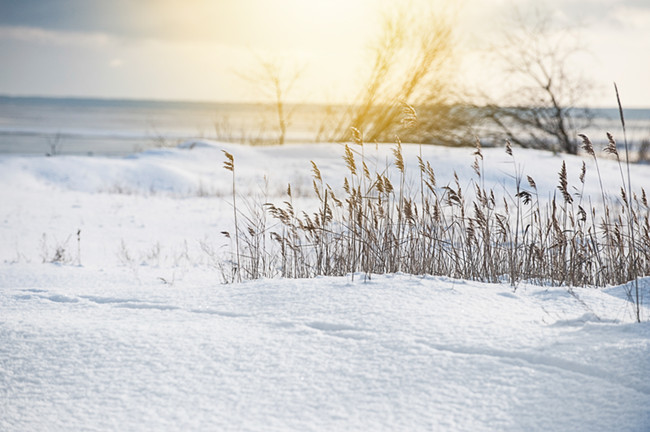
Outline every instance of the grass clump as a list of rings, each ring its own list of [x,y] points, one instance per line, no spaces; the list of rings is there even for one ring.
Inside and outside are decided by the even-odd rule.
[[[507,282],[514,286],[523,281],[553,285],[580,286],[602,286],[626,283],[650,272],[650,226],[648,200],[644,188],[638,194],[631,192],[629,177],[623,176],[623,163],[619,160],[622,185],[619,196],[608,196],[602,186],[595,153],[588,137],[583,136],[583,147],[587,154],[595,159],[602,192],[602,208],[593,206],[588,197],[583,196],[586,168],[583,162],[578,188],[569,185],[566,165],[563,161],[558,173],[558,193],[548,201],[540,201],[535,180],[525,175],[517,164],[512,147],[507,141],[505,151],[513,163],[514,190],[485,189],[481,142],[476,140],[473,168],[475,174],[469,190],[464,190],[457,174],[445,184],[438,179],[430,162],[418,156],[417,167],[411,168],[405,164],[401,143],[397,140],[392,152],[392,160],[382,167],[367,158],[362,133],[354,128],[351,143],[344,145],[343,158],[347,171],[340,188],[334,188],[326,182],[317,164],[311,161],[313,196],[318,204],[313,212],[300,212],[294,208],[291,184],[287,188],[285,201],[280,204],[266,203],[246,218],[246,228],[236,228],[238,240],[246,246],[236,252],[234,279],[268,277],[298,278],[363,273],[367,275],[400,272],[418,275],[439,275],[486,282]],[[417,169],[414,185],[407,181],[408,169]],[[608,151],[618,151],[611,136]],[[267,212],[276,221],[270,227],[266,220]],[[636,289],[637,320],[640,306]]]

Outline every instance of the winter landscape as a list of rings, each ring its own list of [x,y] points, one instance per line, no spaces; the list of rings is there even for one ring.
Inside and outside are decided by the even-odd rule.
[[[334,180],[346,175],[341,144],[250,147],[214,142],[187,143],[178,148],[154,150],[121,158],[73,156],[4,156],[0,158],[1,231],[1,425],[3,430],[534,430],[645,430],[650,425],[648,381],[650,345],[647,302],[642,303],[642,323],[636,323],[628,284],[603,288],[472,282],[442,276],[353,274],[312,279],[264,279],[224,285],[216,260],[228,259],[233,249],[221,232],[233,229],[229,171],[223,169],[224,149],[234,156],[241,196],[258,197],[265,189],[267,201],[283,201],[287,182],[292,182],[304,208],[312,207],[310,159]],[[472,150],[404,145],[405,166],[416,166],[419,153],[433,165],[440,183],[452,181],[454,171],[468,182],[474,177]],[[514,149],[520,169],[537,180],[540,197],[551,197],[557,189],[556,178],[544,175],[566,161],[570,179],[577,184],[583,158]],[[503,148],[483,149],[486,167],[483,180],[493,188],[511,188],[512,161]],[[602,159],[600,169],[606,184],[616,184],[619,174],[616,162]],[[368,159],[383,162],[392,157],[389,144],[366,150]],[[633,165],[631,182],[642,186],[649,176],[647,165]],[[595,174],[588,170],[584,194],[601,196]],[[649,298],[650,278],[639,279],[644,299]]]
[[[650,5],[640,1],[426,0],[219,0],[132,2],[122,0],[0,1],[0,334],[0,431],[599,431],[650,432],[650,86],[650,19]]]

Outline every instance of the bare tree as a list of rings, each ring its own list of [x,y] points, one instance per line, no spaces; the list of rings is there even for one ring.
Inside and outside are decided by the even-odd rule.
[[[45,156],[55,156],[61,153],[61,147],[62,135],[59,131],[56,134],[47,136],[47,140],[48,146],[50,150]]]
[[[515,11],[511,25],[506,26],[503,45],[495,47],[493,52],[503,67],[502,79],[508,91],[498,101],[489,103],[486,111],[488,116],[507,136],[510,141],[523,147],[542,148],[574,154],[578,152],[579,145],[577,129],[588,125],[593,114],[584,106],[585,98],[594,86],[586,79],[577,75],[569,64],[583,49],[575,33],[570,28],[556,26],[549,14],[537,11],[530,16],[525,16],[519,11]]]
[[[292,66],[287,65],[278,59],[264,59],[258,56],[257,64],[250,72],[238,73],[238,76],[251,84],[268,99],[272,100],[277,119],[277,124],[278,132],[277,141],[280,145],[285,143],[287,129],[290,125],[292,114],[292,110],[287,108],[286,99],[302,74],[304,67]]]
[[[467,143],[467,137],[471,137],[469,112],[460,105],[460,93],[453,85],[454,59],[454,22],[447,10],[411,3],[400,3],[398,9],[384,15],[382,31],[372,50],[372,65],[368,79],[351,107],[342,118],[335,132],[336,138],[343,140],[350,139],[350,126],[364,132],[365,141],[392,141],[396,133],[406,140],[414,142],[435,142],[445,144]],[[402,121],[405,106],[415,107],[418,113],[417,128],[405,128]]]

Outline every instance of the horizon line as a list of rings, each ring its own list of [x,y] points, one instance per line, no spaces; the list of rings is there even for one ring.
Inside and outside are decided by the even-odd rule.
[[[36,95],[14,94],[0,93],[0,99],[30,99],[53,100],[103,101],[108,102],[134,102],[159,103],[209,104],[236,105],[275,105],[275,102],[269,101],[253,101],[243,100],[239,101],[231,100],[186,99],[136,97],[98,96],[60,95]],[[318,101],[314,102],[300,101],[287,101],[283,104],[292,105],[307,105],[336,106],[345,107],[354,105],[353,103],[339,102],[326,102]],[[600,105],[598,106],[585,106],[573,107],[577,109],[618,109],[617,105],[605,106]],[[634,110],[650,110],[650,105],[648,106],[635,106],[623,107],[623,110],[631,109]]]

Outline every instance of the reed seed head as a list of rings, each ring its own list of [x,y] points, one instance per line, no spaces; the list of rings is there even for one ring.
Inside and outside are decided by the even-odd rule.
[[[615,155],[618,159],[619,155],[617,149],[616,141],[615,140],[613,136],[610,132],[607,132],[608,144],[606,148],[604,150],[606,153]]]
[[[224,161],[224,163],[223,167],[227,170],[233,172],[234,172],[234,159],[233,155],[224,150],[222,150],[226,157],[226,161]]]
[[[595,153],[593,147],[593,146],[589,138],[584,134],[578,134],[578,135],[582,140],[582,147],[585,152],[590,155],[594,157],[595,157]]]

